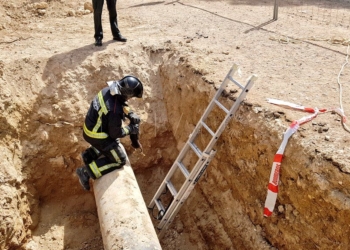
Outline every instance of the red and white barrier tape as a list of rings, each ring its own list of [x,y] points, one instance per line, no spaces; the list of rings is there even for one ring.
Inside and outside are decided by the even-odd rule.
[[[283,136],[283,140],[276,154],[275,154],[269,181],[267,197],[266,196],[264,211],[264,216],[267,217],[271,216],[277,199],[278,187],[280,172],[281,164],[285,148],[290,137],[298,130],[299,126],[315,118],[319,114],[316,108],[315,113],[311,115],[304,117],[299,120],[294,121],[290,126],[285,132]]]
[[[310,113],[315,113],[315,108],[312,108],[303,106],[288,102],[275,99],[267,99],[268,102],[277,105],[282,106],[282,107],[295,109],[303,111]],[[325,109],[319,109],[318,111],[319,113],[323,113],[332,111],[336,113],[342,117],[342,122],[345,123],[346,123],[347,120],[343,109],[339,108],[332,108],[328,109],[324,108]]]
[[[311,113],[313,115],[305,116],[298,120],[292,122],[288,129],[284,133],[282,142],[279,148],[274,157],[272,168],[269,181],[267,197],[266,197],[264,209],[264,216],[268,217],[272,215],[277,198],[279,178],[282,159],[285,148],[290,137],[298,130],[299,126],[315,118],[319,113],[323,113],[331,111],[335,112],[342,117],[342,125],[347,121],[346,117],[342,108],[320,109],[307,107],[288,102],[275,99],[267,99],[268,102],[273,104],[306,112]]]

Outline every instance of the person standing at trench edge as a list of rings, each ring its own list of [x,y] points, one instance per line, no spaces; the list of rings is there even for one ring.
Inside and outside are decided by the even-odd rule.
[[[140,117],[131,110],[127,103],[129,99],[134,97],[138,98],[142,98],[143,92],[143,85],[139,79],[133,76],[126,76],[118,81],[107,81],[108,87],[103,88],[94,98],[87,113],[83,127],[83,137],[91,146],[82,153],[82,158],[84,162],[85,166],[75,169],[80,183],[85,190],[90,190],[90,186],[89,182],[90,178],[95,179],[99,178],[108,173],[124,166],[126,162],[126,155],[120,144],[120,138],[130,135],[131,143],[132,147],[137,148],[142,148],[138,140]],[[130,121],[129,125],[123,126],[126,117]]]
[[[95,32],[94,36],[95,40],[95,46],[102,46],[103,33],[102,24],[102,11],[104,3],[104,0],[92,0],[93,7],[94,13],[93,12],[94,22],[94,26]],[[109,13],[109,18],[111,30],[113,36],[113,40],[124,42],[128,41],[127,40],[126,38],[122,36],[118,27],[116,6],[117,0],[106,0]]]

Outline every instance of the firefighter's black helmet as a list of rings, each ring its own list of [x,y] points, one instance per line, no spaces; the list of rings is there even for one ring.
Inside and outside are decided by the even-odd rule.
[[[143,92],[143,86],[141,81],[137,78],[129,75],[130,76],[125,76],[125,77],[118,81],[118,85],[121,95],[128,99],[133,97],[142,98]]]

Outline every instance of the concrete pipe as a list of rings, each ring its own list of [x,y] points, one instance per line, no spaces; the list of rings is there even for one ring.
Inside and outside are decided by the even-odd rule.
[[[113,250],[120,249],[137,250],[144,249],[142,250],[161,249],[161,247],[146,206],[128,158],[126,165],[122,168],[107,174],[96,180],[93,187],[94,191],[103,242],[105,250]]]

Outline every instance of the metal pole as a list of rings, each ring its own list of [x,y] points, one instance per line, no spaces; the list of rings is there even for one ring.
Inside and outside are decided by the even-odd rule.
[[[274,7],[273,16],[273,20],[275,20],[275,22],[278,18],[278,0],[275,0]]]

